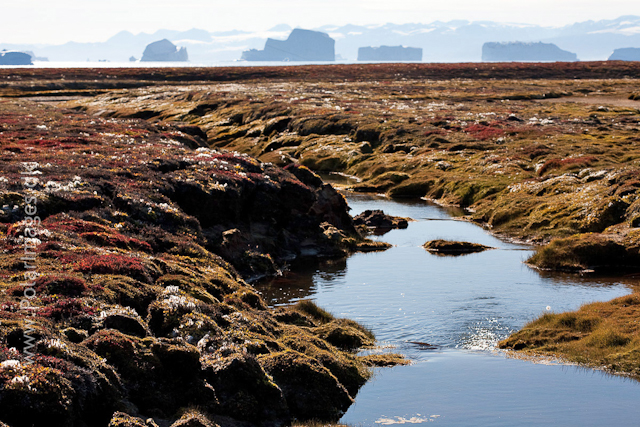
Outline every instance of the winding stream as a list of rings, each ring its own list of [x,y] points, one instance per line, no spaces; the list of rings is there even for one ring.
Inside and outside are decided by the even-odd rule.
[[[324,262],[293,271],[284,277],[258,286],[266,299],[273,305],[289,303],[302,298],[310,298],[337,316],[351,318],[372,329],[384,351],[402,352],[415,363],[409,366],[376,369],[376,375],[358,393],[356,401],[340,421],[355,426],[435,423],[453,426],[480,426],[597,425],[636,426],[640,424],[640,383],[589,369],[552,363],[534,363],[509,357],[496,349],[496,343],[548,309],[558,312],[572,310],[587,302],[608,300],[630,293],[623,279],[582,277],[571,275],[543,275],[522,263],[531,253],[531,248],[501,241],[474,224],[456,220],[448,210],[420,201],[400,202],[372,196],[347,194],[354,215],[368,209],[383,209],[387,214],[415,218],[406,230],[395,230],[376,238],[395,245],[385,252],[355,254],[344,260]],[[421,247],[422,243],[437,238],[471,241],[491,246],[497,249],[456,257],[431,255]],[[411,341],[429,343],[437,348],[428,349]]]

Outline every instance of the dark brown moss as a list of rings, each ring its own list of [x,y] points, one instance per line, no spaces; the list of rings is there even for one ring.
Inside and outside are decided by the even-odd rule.
[[[426,242],[423,246],[427,251],[440,254],[453,255],[458,255],[470,253],[481,252],[492,248],[481,244],[468,242],[454,241],[450,241],[438,239]]]

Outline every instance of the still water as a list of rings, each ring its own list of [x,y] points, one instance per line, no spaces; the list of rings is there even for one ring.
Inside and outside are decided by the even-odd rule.
[[[413,218],[406,230],[396,230],[374,238],[391,243],[394,247],[384,252],[355,254],[345,260],[329,261],[297,269],[284,277],[261,285],[259,289],[272,305],[289,303],[304,298],[312,299],[337,316],[354,319],[373,330],[383,350],[403,353],[414,362],[411,366],[377,369],[375,377],[362,388],[352,406],[340,421],[355,426],[435,423],[452,426],[575,425],[640,425],[640,383],[573,366],[517,360],[496,350],[496,343],[548,309],[558,312],[572,310],[587,302],[608,300],[630,293],[624,279],[584,277],[573,275],[543,275],[522,263],[532,254],[530,247],[501,241],[474,224],[456,220],[454,212],[420,201],[402,203],[378,197],[347,194],[354,215],[368,209],[382,209],[388,214]],[[455,257],[431,255],[421,247],[424,242],[438,238],[476,242],[496,248],[485,252]],[[412,342],[429,343],[436,348],[428,350]]]

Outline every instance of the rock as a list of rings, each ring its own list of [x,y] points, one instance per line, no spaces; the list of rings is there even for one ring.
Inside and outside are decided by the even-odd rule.
[[[253,49],[243,52],[242,59],[249,61],[335,61],[335,41],[327,34],[322,32],[300,29],[294,29],[289,36],[287,40],[284,41],[268,38],[264,50],[259,50]]]
[[[316,419],[322,421],[336,420],[341,417],[353,401],[346,389],[327,368],[323,367],[319,362],[296,351],[285,351],[259,357],[261,364],[272,377],[282,390],[286,399],[291,415],[300,420]],[[310,388],[311,383],[314,387]]]
[[[640,61],[640,48],[618,48],[620,49],[615,49],[608,59],[609,60],[632,61]]]
[[[72,328],[74,327],[70,327],[65,329],[61,332],[66,336],[68,340],[72,342],[77,343],[81,342],[88,337],[88,333],[85,331],[80,329]]]
[[[156,61],[169,61],[184,62],[188,61],[188,54],[185,46],[178,49],[173,43],[166,39],[165,39],[148,44],[145,49],[141,61],[145,62]]]
[[[141,337],[147,336],[147,329],[141,320],[133,316],[122,314],[111,314],[102,319],[102,326],[107,329],[115,329],[127,335],[131,335]]]
[[[323,182],[319,175],[318,175],[306,167],[294,164],[288,166],[284,168],[291,173],[299,180],[306,185],[317,187],[321,187],[323,184]]]
[[[369,154],[373,153],[373,148],[372,148],[370,143],[368,142],[364,142],[360,145],[360,149],[361,153],[365,154]]]
[[[379,47],[360,47],[358,50],[358,61],[422,61],[422,48],[398,46],[381,46]]]
[[[448,241],[439,239],[426,242],[423,246],[428,252],[452,255],[458,255],[479,252],[493,248],[480,244],[476,243],[456,241]]]
[[[328,223],[324,222],[326,223],[321,224],[321,228],[322,226],[324,230],[324,235],[328,240],[336,242],[340,242],[342,240],[346,237],[344,233],[342,231]]]
[[[517,61],[550,62],[559,61],[570,62],[578,60],[576,54],[562,50],[554,44],[545,43],[505,42],[501,43],[491,42],[483,44],[482,51],[482,61],[489,61],[504,62]]]
[[[33,65],[31,56],[27,53],[23,52],[11,51],[3,50],[0,54],[0,65]]]
[[[390,216],[386,214],[381,210],[367,210],[353,218],[356,225],[365,225],[372,228],[380,230],[403,229],[408,227],[408,222],[406,218]]]
[[[255,422],[271,420],[286,420],[290,417],[282,391],[267,374],[254,357],[242,354],[235,353],[227,357],[219,358],[204,358],[203,373],[207,381],[216,391],[217,396],[221,403],[219,409],[223,413],[232,417]]]
[[[144,413],[165,417],[170,415],[180,408],[192,404],[206,407],[215,404],[215,394],[212,389],[208,388],[200,376],[201,372],[200,354],[196,347],[185,343],[178,339],[171,339],[147,337],[143,339],[123,334],[114,330],[103,330],[96,333],[83,343],[91,350],[100,356],[105,358],[107,363],[116,369],[128,392],[128,399]]]
[[[355,140],[358,142],[368,142],[374,147],[379,145],[380,140],[380,131],[377,124],[366,124],[368,125],[359,126],[355,134]]]
[[[39,425],[85,425],[89,424],[106,425],[113,412],[113,406],[121,397],[119,379],[115,371],[102,362],[101,358],[62,338],[42,340],[35,350],[43,356],[30,363],[24,359],[21,353],[16,352],[13,360],[0,366],[0,378],[2,378],[2,392],[0,396],[0,417],[11,426],[16,427]]]

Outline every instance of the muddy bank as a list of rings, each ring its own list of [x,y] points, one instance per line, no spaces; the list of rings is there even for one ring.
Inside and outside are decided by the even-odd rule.
[[[69,110],[22,101],[1,101],[0,106],[0,234],[4,247],[0,262],[0,420],[11,426],[52,425],[128,426],[133,425],[283,425],[295,420],[338,420],[369,376],[372,361],[355,356],[354,349],[373,344],[373,334],[353,321],[338,319],[310,303],[272,310],[245,280],[272,274],[299,257],[343,256],[365,242],[353,224],[343,197],[306,168],[293,165],[283,169],[242,154],[203,147],[203,139],[186,128],[135,120],[102,119]]]

